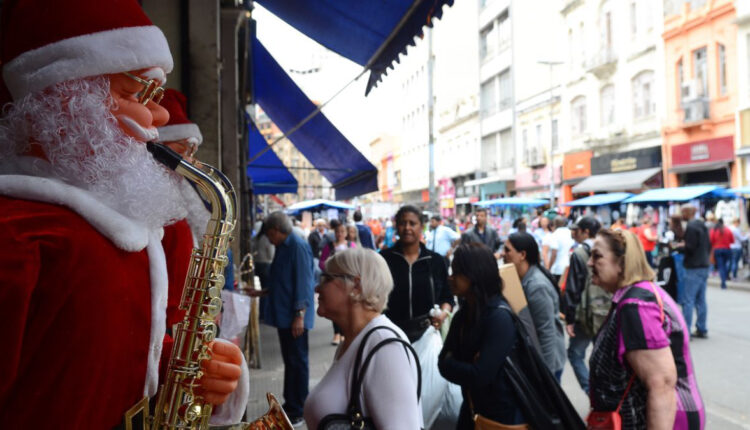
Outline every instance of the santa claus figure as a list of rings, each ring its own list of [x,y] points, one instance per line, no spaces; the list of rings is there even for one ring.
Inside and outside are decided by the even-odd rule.
[[[13,99],[0,120],[0,309],[7,327],[0,363],[0,422],[4,428],[111,428],[121,423],[124,412],[145,396],[155,396],[159,384],[160,364],[163,368],[171,348],[167,328],[180,317],[172,303],[178,303],[193,242],[185,218],[188,212],[181,179],[161,166],[147,152],[144,142],[158,138],[157,128],[166,124],[170,115],[159,105],[172,60],[164,34],[145,16],[135,0],[17,0],[2,3],[2,76]],[[241,354],[237,346],[216,343],[212,360],[205,362],[203,385],[206,401],[226,407],[218,418],[226,422],[237,422],[245,409],[248,387],[241,381]]]

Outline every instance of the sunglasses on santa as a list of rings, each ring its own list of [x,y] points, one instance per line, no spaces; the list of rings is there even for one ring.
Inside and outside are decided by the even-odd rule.
[[[161,86],[160,86],[157,80],[152,79],[146,80],[137,76],[127,72],[123,72],[122,74],[144,86],[143,90],[137,93],[138,102],[144,105],[148,104],[148,102],[153,100],[157,104],[159,104],[163,98],[165,89]]]

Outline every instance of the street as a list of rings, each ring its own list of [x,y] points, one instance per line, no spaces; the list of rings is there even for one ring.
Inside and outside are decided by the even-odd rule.
[[[691,351],[707,415],[706,429],[737,430],[750,430],[750,321],[750,291],[742,289],[721,290],[711,286],[707,290],[709,339],[704,340],[698,339],[691,342]],[[251,390],[247,416],[255,418],[266,412],[265,392],[271,391],[282,401],[283,385],[283,365],[275,329],[267,326],[261,326],[262,369],[251,369]],[[315,327],[309,334],[310,362],[310,388],[314,386],[326,372],[333,357],[335,347],[330,344],[332,330],[330,321],[317,317]],[[584,417],[588,410],[588,399],[579,386],[568,363],[563,374],[563,387],[580,414]]]

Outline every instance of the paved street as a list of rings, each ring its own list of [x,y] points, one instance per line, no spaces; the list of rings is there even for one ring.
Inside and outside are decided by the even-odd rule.
[[[750,348],[750,291],[740,285],[733,289],[727,290],[710,287],[707,293],[709,308],[709,339],[692,341],[691,348],[700,387],[707,411],[707,429],[736,430],[750,430]],[[257,417],[266,411],[265,393],[270,390],[280,398],[283,391],[283,368],[275,329],[261,326],[263,369],[251,370],[251,395],[248,407],[248,416]],[[335,347],[331,346],[332,329],[329,321],[318,318],[315,327],[310,334],[310,354],[311,388],[315,385],[325,373],[333,356]],[[588,400],[579,387],[571,369],[568,364],[563,375],[563,387],[580,413],[584,415],[588,409]]]

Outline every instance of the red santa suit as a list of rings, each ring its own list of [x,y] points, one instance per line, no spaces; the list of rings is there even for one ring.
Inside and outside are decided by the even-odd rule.
[[[0,366],[0,427],[12,429],[45,428],[106,429],[121,423],[123,413],[144,396],[154,396],[158,387],[160,358],[170,352],[166,328],[181,317],[176,311],[193,241],[185,221],[156,231],[109,208],[86,191],[56,180],[30,176],[0,174],[0,311],[6,323]],[[166,39],[144,14],[135,0],[55,0],[20,0],[3,3],[2,47],[0,51],[3,79],[15,102],[65,80],[157,67],[168,73],[172,68],[172,59]],[[231,398],[235,416],[241,415],[244,405],[234,392]]]

